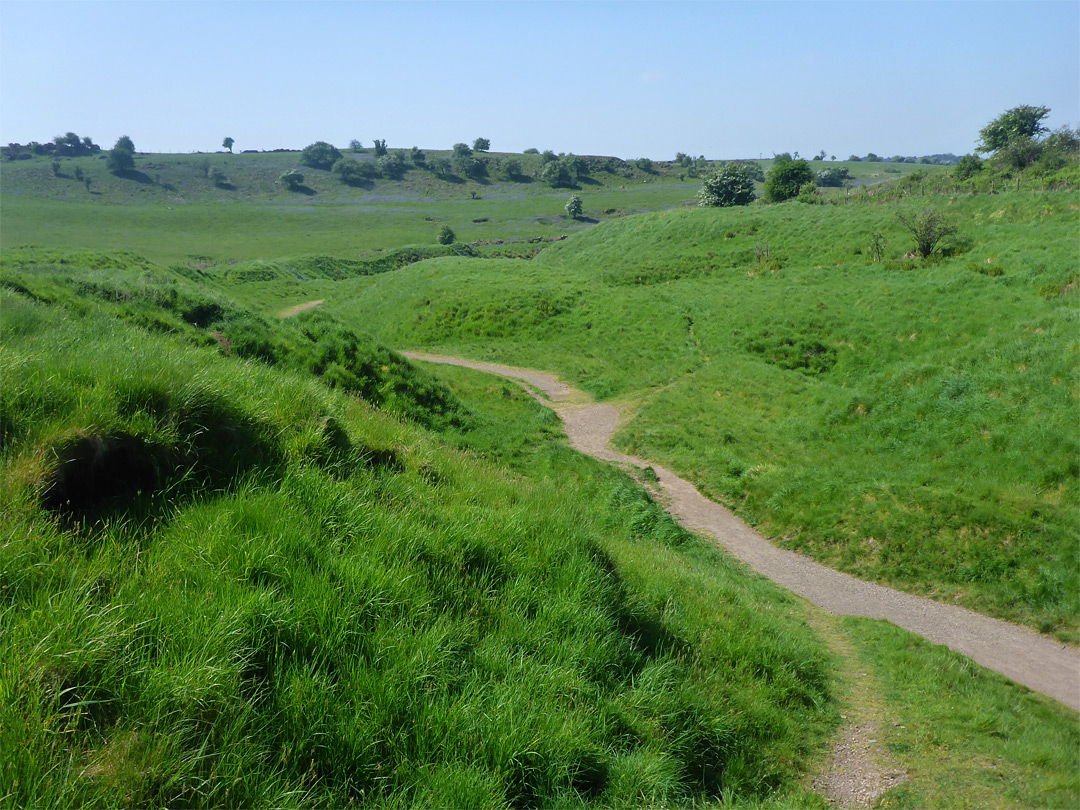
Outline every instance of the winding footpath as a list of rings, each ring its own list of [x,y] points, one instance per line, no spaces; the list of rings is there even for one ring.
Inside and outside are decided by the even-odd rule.
[[[616,405],[592,402],[588,395],[564,383],[552,374],[452,357],[403,352],[410,359],[461,366],[498,375],[519,382],[535,398],[555,410],[563,422],[573,448],[607,462],[653,468],[669,501],[668,510],[689,530],[711,536],[722,547],[760,573],[832,614],[884,619],[925,638],[967,656],[979,664],[1080,711],[1080,655],[1073,648],[1040,635],[1030,630],[965,609],[866,582],[829,568],[793,552],[778,548],[724,507],[704,497],[692,484],[663,468],[638,457],[615,452],[607,446],[616,429],[623,409]]]

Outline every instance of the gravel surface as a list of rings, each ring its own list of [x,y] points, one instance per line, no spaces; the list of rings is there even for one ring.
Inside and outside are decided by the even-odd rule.
[[[496,374],[523,383],[533,396],[553,409],[562,419],[572,447],[605,461],[642,467],[652,466],[667,497],[669,510],[686,529],[710,536],[727,551],[767,577],[832,614],[885,619],[935,643],[942,644],[1015,681],[1055,699],[1075,710],[1080,710],[1080,655],[1074,648],[1024,628],[959,607],[887,588],[834,570],[801,555],[778,548],[722,506],[705,498],[693,485],[668,470],[640,458],[615,452],[607,445],[618,425],[623,408],[616,405],[592,402],[587,395],[542,372],[450,357],[404,352],[411,359],[456,365]]]

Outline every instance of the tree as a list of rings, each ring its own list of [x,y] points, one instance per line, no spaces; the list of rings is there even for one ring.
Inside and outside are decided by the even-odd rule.
[[[650,174],[655,172],[654,165],[650,158],[644,157],[634,160],[634,165],[640,170]]]
[[[774,165],[778,166],[782,164],[790,162],[793,159],[791,153],[787,152],[777,154],[774,153],[773,161],[774,159]]]
[[[566,167],[562,161],[557,159],[554,161],[548,162],[543,165],[539,177],[544,182],[549,184],[553,188],[572,186],[573,181]]]
[[[506,177],[511,180],[516,180],[523,177],[523,170],[521,160],[512,157],[505,160],[502,165],[502,169]]]
[[[467,144],[459,142],[453,145],[452,149],[454,157],[458,159],[472,156],[472,150]]]
[[[437,240],[440,245],[451,245],[456,239],[456,235],[449,225],[443,225],[437,233]]]
[[[954,169],[954,178],[958,181],[962,181],[967,179],[980,172],[983,168],[983,162],[977,155],[971,154],[967,154],[962,157],[956,165]]]
[[[232,137],[225,137],[221,145],[232,154],[233,146],[235,142]]]
[[[745,165],[734,163],[727,163],[711,176],[704,180],[698,198],[700,207],[723,207],[747,205],[755,199],[754,183],[749,170]]]
[[[379,173],[371,162],[343,158],[334,163],[332,172],[336,178],[346,185],[355,186],[364,184],[372,180]]]
[[[376,164],[380,173],[389,178],[394,179],[400,179],[409,170],[409,162],[402,152],[398,151],[394,153],[385,155],[377,159]]]
[[[444,157],[437,156],[427,161],[428,167],[435,176],[445,179],[452,176],[453,168],[450,160]]]
[[[477,152],[486,152],[490,150],[490,140],[486,138],[476,138],[473,143],[473,150]]]
[[[134,146],[132,140],[126,135],[120,137],[116,142],[112,150],[110,150],[107,163],[107,167],[109,171],[115,174],[122,174],[132,170],[135,164],[134,159]]]
[[[380,157],[387,154],[386,140],[375,139],[373,142],[375,156]]]
[[[486,161],[474,156],[471,154],[460,156],[455,159],[455,164],[458,170],[466,177],[476,180],[480,180],[487,176],[487,166]]]
[[[292,169],[281,174],[278,179],[281,184],[287,189],[291,191],[295,191],[303,185],[304,177],[298,170]]]
[[[415,145],[411,150],[411,159],[414,165],[419,168],[422,168],[426,166],[426,154]]]
[[[849,170],[845,167],[831,167],[817,172],[815,178],[816,185],[822,187],[841,187],[845,181],[849,179]]]
[[[944,238],[956,232],[956,227],[944,217],[940,211],[931,207],[927,207],[918,212],[898,211],[896,215],[901,224],[912,234],[916,241],[916,248],[920,256],[926,258],[930,256]]]
[[[301,153],[299,161],[302,165],[317,169],[328,170],[343,156],[335,146],[323,141],[318,141],[306,147]]]
[[[1048,107],[1023,105],[1008,110],[986,125],[980,132],[981,141],[976,147],[976,151],[985,153],[997,152],[1018,139],[1033,142],[1049,129],[1041,123],[1051,111]]]
[[[865,160],[868,162],[881,162],[881,158],[874,153],[871,152],[867,154]]]
[[[363,149],[361,141],[357,139],[352,139],[350,142],[350,148],[353,153],[359,153],[363,152]]]
[[[576,219],[582,216],[583,210],[583,204],[581,199],[578,195],[574,194],[569,199],[565,206],[566,214],[571,218]]]
[[[804,160],[791,160],[774,166],[772,170],[767,175],[764,188],[764,197],[766,201],[774,203],[783,201],[797,196],[804,185],[813,182],[814,178],[808,163]]]

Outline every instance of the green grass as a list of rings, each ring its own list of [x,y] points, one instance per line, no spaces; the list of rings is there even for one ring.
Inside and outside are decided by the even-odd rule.
[[[392,345],[456,353],[556,371],[598,396],[636,402],[635,417],[619,436],[622,446],[680,470],[780,541],[854,573],[963,604],[1076,640],[1080,614],[1075,514],[1078,503],[1075,422],[1078,395],[1075,284],[1077,216],[1072,193],[1022,194],[930,198],[961,226],[944,255],[928,261],[906,258],[913,245],[889,205],[809,206],[797,203],[739,210],[685,210],[643,215],[604,224],[547,248],[530,262],[444,258],[417,264],[392,274],[344,281],[323,306]],[[876,230],[887,242],[883,263],[871,262],[867,246]]]
[[[570,451],[555,435],[550,415],[515,391],[477,406],[490,382],[459,387],[472,416],[446,433],[458,450],[295,367],[222,355],[221,345],[192,342],[184,330],[147,332],[130,313],[84,293],[50,303],[0,289],[0,400],[3,404],[0,545],[0,796],[17,807],[59,804],[239,806],[463,806],[706,804],[716,800],[806,802],[797,777],[832,723],[830,660],[808,631],[798,602],[682,531],[625,476]]]
[[[909,780],[886,793],[878,806],[894,808],[1007,808],[1011,807],[1074,808],[1080,791],[1080,733],[1075,714],[1062,712],[1060,706],[1036,694],[1029,693],[1005,679],[940,646],[933,645],[884,622],[845,618],[844,629],[854,643],[859,661],[883,687],[883,697],[891,721],[880,730],[881,740],[893,758],[902,763]]]

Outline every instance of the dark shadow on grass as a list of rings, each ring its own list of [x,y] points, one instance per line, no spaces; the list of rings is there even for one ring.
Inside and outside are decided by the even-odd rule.
[[[600,181],[594,179],[590,177],[580,177],[578,183],[592,186],[596,186],[601,185]]]
[[[132,180],[141,184],[154,185],[154,180],[144,173],[136,170],[128,170],[121,172],[113,172],[114,176],[124,179]]]
[[[574,217],[573,219],[578,222],[589,224],[598,224],[599,220],[594,218],[581,216],[579,217]]]
[[[236,191],[238,187],[231,183],[225,182],[216,184],[217,188],[228,191]]]
[[[286,189],[289,191],[307,196],[314,196],[317,192],[313,189],[305,185],[297,185]]]

